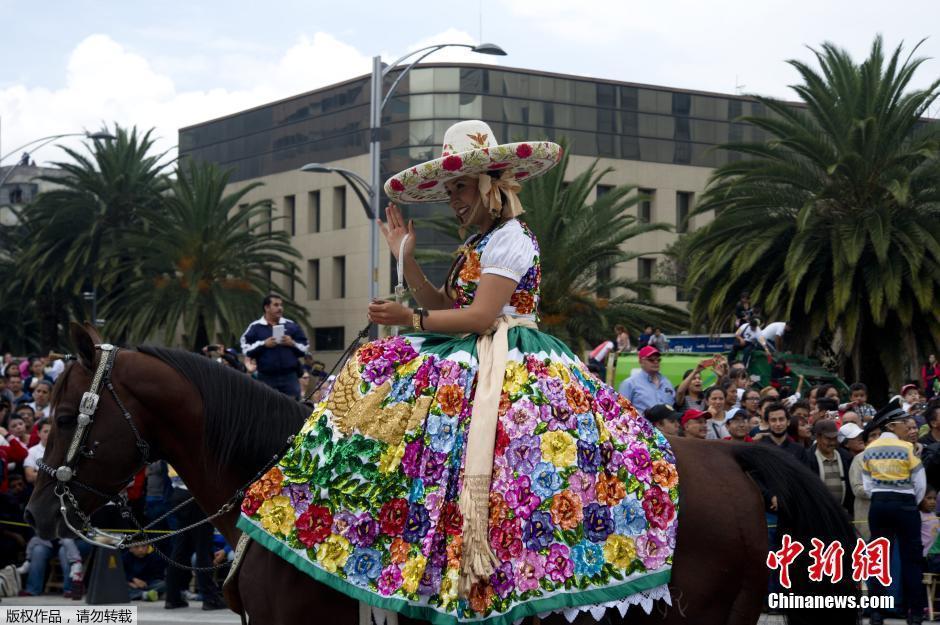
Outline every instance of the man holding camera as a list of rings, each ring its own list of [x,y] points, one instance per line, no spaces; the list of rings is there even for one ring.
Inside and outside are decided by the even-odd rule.
[[[257,376],[258,380],[279,391],[296,399],[300,398],[300,388],[298,376],[298,359],[305,355],[308,349],[308,340],[300,326],[292,321],[283,317],[283,299],[276,295],[270,294],[263,299],[264,316],[250,324],[241,338],[241,347],[244,355],[254,359],[257,364]]]

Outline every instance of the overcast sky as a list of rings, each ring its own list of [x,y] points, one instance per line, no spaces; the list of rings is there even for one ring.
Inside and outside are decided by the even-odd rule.
[[[0,152],[3,156],[21,144],[50,134],[99,129],[104,122],[155,129],[164,150],[176,146],[177,129],[369,72],[371,56],[379,53],[387,61],[432,42],[499,43],[509,56],[489,57],[452,50],[441,51],[429,59],[493,62],[508,66],[725,93],[757,93],[793,99],[787,87],[797,79],[786,59],[812,60],[808,47],[830,40],[862,60],[879,32],[891,50],[903,42],[908,49],[936,29],[940,8],[938,0],[911,0],[894,4],[878,0],[709,0],[621,0],[468,0],[461,2],[350,0],[185,2],[173,0],[151,3],[84,0],[50,3],[0,0],[3,28],[0,45]],[[929,58],[915,78],[915,86],[923,87],[940,76],[940,38],[940,34],[924,42],[917,54]],[[51,145],[33,156],[40,162],[55,160],[62,154]]]

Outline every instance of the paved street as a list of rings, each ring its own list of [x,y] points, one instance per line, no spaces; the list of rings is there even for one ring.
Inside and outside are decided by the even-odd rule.
[[[138,622],[142,624],[155,625],[167,625],[179,623],[220,624],[235,624],[240,623],[239,617],[234,613],[226,610],[206,611],[201,611],[201,602],[191,601],[189,608],[185,608],[165,611],[162,600],[157,602],[134,602],[138,609]],[[2,600],[2,606],[12,606],[16,605],[49,607],[62,606],[74,607],[78,605],[85,606],[84,602],[71,601],[50,595],[39,597],[28,597],[6,598]]]
[[[157,602],[137,602],[133,603],[138,607],[138,623],[152,625],[169,625],[179,623],[232,624],[240,623],[239,617],[234,613],[220,610],[216,611],[201,611],[201,602],[191,601],[189,608],[179,609],[168,611],[163,608],[163,601]],[[43,607],[85,605],[83,602],[71,602],[52,595],[42,597],[30,597],[6,598],[2,600],[4,606],[20,605],[25,606],[45,606]],[[781,616],[773,616],[763,615],[759,621],[759,625],[784,625],[785,621]],[[905,621],[898,619],[886,619],[886,625],[904,625]],[[869,623],[866,618],[863,623]]]

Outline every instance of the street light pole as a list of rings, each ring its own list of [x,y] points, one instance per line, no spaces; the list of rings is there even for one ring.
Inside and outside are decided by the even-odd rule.
[[[379,297],[379,221],[382,185],[380,165],[381,151],[381,118],[384,107],[401,81],[418,63],[431,54],[445,47],[464,47],[481,54],[505,56],[506,52],[497,45],[486,43],[475,45],[451,43],[433,45],[410,52],[384,68],[380,56],[374,56],[370,84],[370,121],[369,128],[370,184],[349,170],[313,163],[301,167],[302,171],[338,173],[351,184],[365,207],[370,222],[369,237],[369,267],[370,271],[369,288],[370,301]],[[406,60],[419,53],[423,53],[401,71],[387,92],[383,95],[384,81],[388,74]],[[353,180],[358,181],[366,191],[368,198],[368,205],[362,194]],[[376,330],[374,326],[370,330],[374,339]]]
[[[16,153],[37,143],[41,144],[32,149],[35,151],[56,140],[64,138],[81,136],[95,140],[112,140],[117,138],[106,132],[101,132],[91,133],[83,132],[81,133],[68,133],[48,136],[31,141],[0,157],[0,163],[7,158]],[[3,185],[13,172],[21,163],[18,162],[10,167],[0,180],[0,187],[4,186]]]

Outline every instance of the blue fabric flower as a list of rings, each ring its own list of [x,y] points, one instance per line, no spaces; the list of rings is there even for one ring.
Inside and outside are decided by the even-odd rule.
[[[377,550],[364,548],[358,548],[353,551],[345,565],[344,568],[348,580],[358,585],[368,587],[370,582],[378,578],[382,569],[382,562],[381,555]]]
[[[455,443],[457,427],[457,417],[449,417],[445,415],[438,415],[432,414],[428,416],[426,430],[431,439],[430,445],[433,450],[440,453],[449,453],[452,449]]]
[[[596,473],[601,463],[600,450],[597,445],[578,440],[577,445],[577,462],[579,467],[586,473]]]
[[[611,517],[610,510],[607,506],[597,503],[591,503],[584,508],[584,529],[586,537],[591,541],[597,543],[604,542],[610,534],[614,533],[614,523]]]
[[[537,511],[532,513],[523,530],[523,539],[527,548],[533,551],[539,551],[546,548],[552,543],[554,536],[554,526],[553,526],[550,513],[542,511]]]
[[[584,540],[571,548],[571,556],[574,563],[575,574],[591,577],[601,572],[605,563],[602,546]]]
[[[553,464],[544,462],[541,462],[534,467],[531,480],[531,490],[543,500],[551,497],[561,489],[562,484],[562,480]]]
[[[413,503],[409,505],[409,513],[402,536],[404,540],[410,543],[416,543],[428,533],[430,525],[429,513],[423,505]]]
[[[406,402],[414,398],[415,392],[414,376],[408,376],[395,381],[389,393],[389,399],[394,403]]]
[[[423,479],[414,479],[412,482],[408,499],[409,503],[416,503],[423,499],[425,491]]]
[[[599,434],[593,413],[586,413],[577,416],[577,421],[578,435],[579,439],[587,443],[597,443],[599,439]]]
[[[627,495],[612,511],[616,532],[620,534],[636,536],[642,534],[646,531],[647,523],[646,517],[640,501],[631,495]]]

